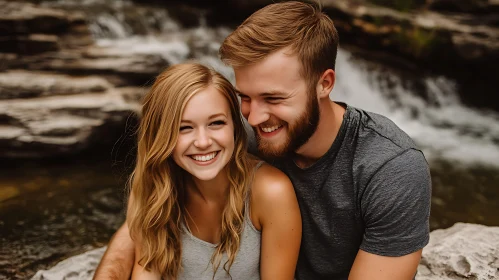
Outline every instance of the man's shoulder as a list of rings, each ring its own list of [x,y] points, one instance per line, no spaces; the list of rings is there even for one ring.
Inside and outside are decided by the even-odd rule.
[[[408,161],[406,165],[410,168],[411,163],[419,164],[421,160],[415,160],[418,156],[425,161],[424,156],[413,140],[400,128],[390,119],[382,115],[355,108],[351,108],[358,121],[355,135],[356,139],[351,139],[353,144],[353,173],[360,179],[368,180],[383,166],[395,158],[400,157],[406,157]]]
[[[417,148],[415,143],[408,134],[404,131],[389,118],[380,114],[352,107],[351,109],[358,118],[359,132],[358,136],[360,141],[363,141],[362,144],[373,143],[372,147],[366,144],[365,148],[371,148],[375,145],[383,144],[397,150],[403,150],[411,148]]]

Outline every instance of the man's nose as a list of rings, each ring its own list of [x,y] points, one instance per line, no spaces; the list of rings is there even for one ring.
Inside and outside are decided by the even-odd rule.
[[[248,122],[250,125],[255,127],[262,123],[266,122],[269,118],[269,114],[266,106],[256,101],[251,100],[249,105],[247,109],[246,115]]]
[[[213,141],[212,140],[209,132],[205,129],[199,129],[194,142],[194,146],[200,149],[205,149],[212,145]]]

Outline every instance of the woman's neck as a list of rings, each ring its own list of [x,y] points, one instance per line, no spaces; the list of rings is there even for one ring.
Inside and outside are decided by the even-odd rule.
[[[225,170],[222,170],[216,177],[209,181],[201,180],[192,176],[187,185],[187,196],[189,200],[196,198],[200,199],[204,202],[208,204],[214,204],[225,205],[229,188],[229,180]]]

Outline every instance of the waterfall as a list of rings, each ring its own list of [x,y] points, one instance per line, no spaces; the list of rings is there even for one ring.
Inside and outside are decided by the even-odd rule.
[[[337,60],[337,80],[336,85],[331,94],[331,99],[345,102],[358,107],[387,116],[412,137],[423,150],[428,159],[442,159],[456,161],[465,164],[481,164],[499,166],[499,114],[495,112],[475,109],[462,104],[457,93],[457,86],[455,81],[440,76],[432,77],[422,77],[415,75],[408,87],[404,85],[408,83],[395,72],[387,73],[384,69],[368,67],[366,62],[354,58],[350,52],[340,49]],[[413,83],[418,83],[418,87],[410,87]]]
[[[474,165],[481,164],[499,167],[499,113],[471,108],[462,103],[457,93],[458,87],[456,81],[440,76],[427,76],[416,73],[404,73],[395,68],[365,60],[346,49],[340,47],[337,60],[337,81],[330,98],[358,107],[387,116],[412,137],[423,150],[429,160],[441,159]],[[80,9],[93,11],[88,16],[90,27],[98,45],[112,48],[116,51],[132,54],[158,54],[171,63],[179,63],[188,59],[196,59],[215,68],[234,82],[233,71],[218,60],[218,48],[225,37],[232,31],[228,28],[220,27],[216,28],[206,26],[203,16],[199,16],[199,26],[191,28],[184,28],[170,16],[168,8],[150,7],[124,0],[106,3],[105,8],[95,0],[81,2],[74,0],[60,0],[55,2],[66,7],[74,5]]]

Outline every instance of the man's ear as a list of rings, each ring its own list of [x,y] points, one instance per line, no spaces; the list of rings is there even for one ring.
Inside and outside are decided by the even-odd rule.
[[[335,83],[335,74],[334,70],[330,69],[327,69],[322,75],[319,80],[317,88],[318,98],[321,99],[326,97],[329,98],[329,95],[333,88]]]

